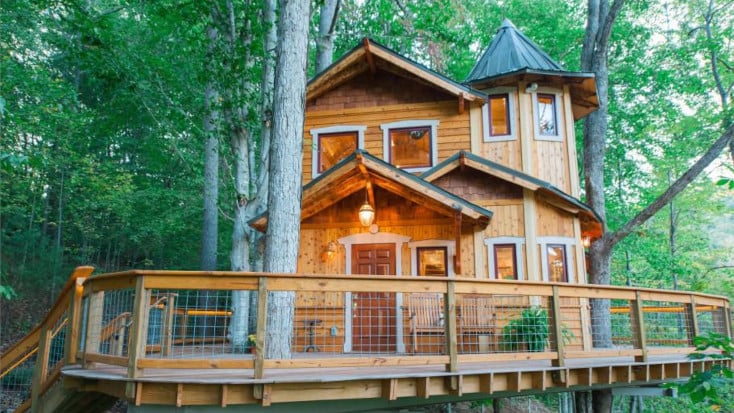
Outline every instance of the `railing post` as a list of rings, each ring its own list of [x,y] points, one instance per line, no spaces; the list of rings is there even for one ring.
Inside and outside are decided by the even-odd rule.
[[[100,291],[98,292],[92,292],[89,296],[89,300],[87,320],[87,324],[84,350],[83,363],[84,368],[87,369],[92,367],[91,363],[87,361],[86,355],[91,352],[98,354],[99,350],[102,327],[104,296],[104,291]]]
[[[267,310],[268,302],[267,277],[259,277],[258,284],[258,291],[256,339],[255,341],[256,347],[256,352],[254,360],[254,379],[260,379],[264,377],[264,371],[265,349],[266,343],[265,339],[267,327]]]
[[[449,357],[449,363],[445,366],[448,372],[458,372],[457,330],[456,311],[455,281],[449,280],[447,283],[447,290],[445,297],[444,315],[447,346],[447,353]],[[458,390],[458,383],[456,375],[451,377],[451,386],[452,390]]]
[[[31,397],[32,401],[31,410],[34,413],[40,412],[40,392],[44,385],[48,375],[48,364],[50,348],[51,336],[49,329],[49,325],[44,324],[42,327],[38,345],[38,349],[33,374],[33,378],[31,388]]]
[[[695,297],[694,295],[690,295],[690,303],[685,305],[686,311],[686,315],[688,322],[689,329],[688,330],[688,342],[691,347],[693,344],[694,338],[700,334],[697,319],[697,313]]]
[[[129,332],[128,355],[128,370],[127,375],[129,379],[139,378],[142,374],[142,369],[138,368],[138,360],[145,357],[150,301],[150,291],[145,288],[145,275],[137,275],[136,281],[135,294],[133,304],[131,325]],[[126,387],[126,396],[132,399],[135,395],[136,386],[134,380],[128,380]]]
[[[175,301],[177,294],[173,293],[166,293],[165,307],[163,317],[162,335],[163,335],[161,342],[161,354],[164,356],[169,356],[172,350],[173,336],[173,328],[175,308]]]
[[[642,350],[642,356],[635,356],[635,361],[642,362],[647,362],[648,357],[646,339],[644,319],[643,306],[640,291],[635,291],[636,297],[630,302],[631,309],[630,313],[632,325],[634,329],[633,334],[633,344],[634,348]]]
[[[559,287],[555,284],[552,288],[552,294],[550,306],[553,339],[555,343],[555,348],[558,354],[557,358],[552,360],[552,365],[556,367],[561,367],[565,366],[565,345],[563,341],[563,335],[561,318],[562,314],[560,306]]]
[[[76,278],[74,288],[69,305],[65,344],[65,365],[73,364],[77,362],[77,351],[79,346],[80,334],[80,329],[83,295],[83,283],[86,278]]]

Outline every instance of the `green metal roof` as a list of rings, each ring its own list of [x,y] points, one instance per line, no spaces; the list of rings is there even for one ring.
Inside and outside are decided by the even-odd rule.
[[[507,75],[527,70],[536,71],[557,75],[570,75],[563,67],[555,61],[537,45],[514,26],[510,20],[505,19],[487,48],[475,65],[468,76],[465,82],[469,83]]]

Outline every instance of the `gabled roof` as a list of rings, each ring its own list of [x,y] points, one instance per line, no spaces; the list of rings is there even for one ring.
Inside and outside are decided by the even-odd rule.
[[[369,38],[364,38],[362,44],[358,45],[309,81],[307,85],[307,99],[313,99],[359,75],[368,71],[375,73],[378,69],[391,71],[404,75],[411,75],[422,81],[447,93],[461,98],[468,101],[481,100],[487,99],[485,94],[472,88],[450,79],[418,63],[399,54]]]
[[[475,65],[468,76],[466,82],[494,77],[524,69],[553,72],[565,72],[565,69],[513,25],[510,20],[505,19],[490,44]]]
[[[502,86],[520,79],[530,82],[568,83],[571,89],[572,107],[573,113],[576,120],[595,110],[598,106],[598,98],[596,94],[595,77],[593,73],[567,71],[531,40],[514,26],[509,20],[505,19],[487,48],[475,65],[466,79],[465,83],[482,90],[486,87]]]
[[[303,187],[301,206],[301,220],[304,220],[329,207],[349,196],[366,188],[371,192],[374,185],[444,215],[453,216],[457,212],[462,213],[463,221],[475,225],[486,226],[492,216],[492,212],[450,193],[443,189],[371,155],[364,150],[358,150]],[[251,226],[262,231],[267,227],[267,214],[263,213],[249,222]],[[373,198],[370,204],[375,205]]]
[[[596,236],[602,236],[602,219],[592,208],[549,183],[545,181],[491,161],[466,151],[460,151],[419,176],[430,183],[461,166],[467,166],[472,168],[533,191],[544,196],[546,202],[570,213],[580,215],[586,218],[588,232]]]

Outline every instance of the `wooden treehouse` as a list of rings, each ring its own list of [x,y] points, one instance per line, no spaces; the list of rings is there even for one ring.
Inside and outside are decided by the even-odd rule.
[[[575,389],[648,386],[679,379],[727,360],[687,360],[694,336],[714,331],[731,337],[730,305],[727,298],[688,292],[588,285],[584,248],[604,230],[599,216],[580,200],[574,122],[598,107],[593,74],[567,72],[506,20],[464,84],[451,80],[368,39],[308,83],[303,155],[304,169],[298,274],[161,271],[132,271],[91,276],[91,267],[77,268],[52,311],[37,329],[1,356],[0,369],[5,408],[34,412],[99,411],[117,399],[128,400],[130,412],[160,412],[186,406],[189,411],[352,411]],[[267,327],[270,292],[292,291],[295,306],[277,310],[291,313],[291,333],[274,337]],[[265,355],[267,340],[284,340],[291,345],[288,358]],[[612,310],[607,320],[594,320],[590,311],[591,300],[608,300]],[[245,325],[253,339],[245,345],[232,338],[233,324]],[[601,346],[591,333],[604,324],[607,340]],[[250,222],[253,227],[266,231],[266,214]]]

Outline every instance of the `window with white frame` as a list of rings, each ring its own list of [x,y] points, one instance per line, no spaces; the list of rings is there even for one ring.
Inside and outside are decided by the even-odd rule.
[[[453,262],[453,258],[455,254],[455,241],[449,240],[435,240],[430,240],[416,241],[408,243],[411,253],[411,274],[419,276],[447,276],[451,277],[455,275]]]
[[[383,131],[384,160],[397,167],[409,172],[422,172],[437,164],[437,132],[438,120],[411,120],[384,124],[380,126]]]
[[[310,132],[313,140],[312,157],[312,177],[316,177],[333,166],[356,150],[364,148],[364,136],[365,126],[342,125],[323,128],[313,129]]]
[[[498,88],[489,92],[486,105],[482,105],[484,141],[489,142],[507,141],[516,139],[514,119],[514,88]]]
[[[542,275],[544,281],[555,282],[575,282],[572,259],[575,243],[575,239],[568,237],[539,237],[538,240],[541,250]]]
[[[535,140],[561,141],[563,135],[561,109],[562,97],[560,93],[552,91],[543,90],[532,94],[533,105]]]
[[[523,246],[525,239],[521,237],[496,237],[494,238],[487,238],[484,242],[487,247],[488,266],[490,279],[505,279],[520,280],[524,279],[523,268]]]

